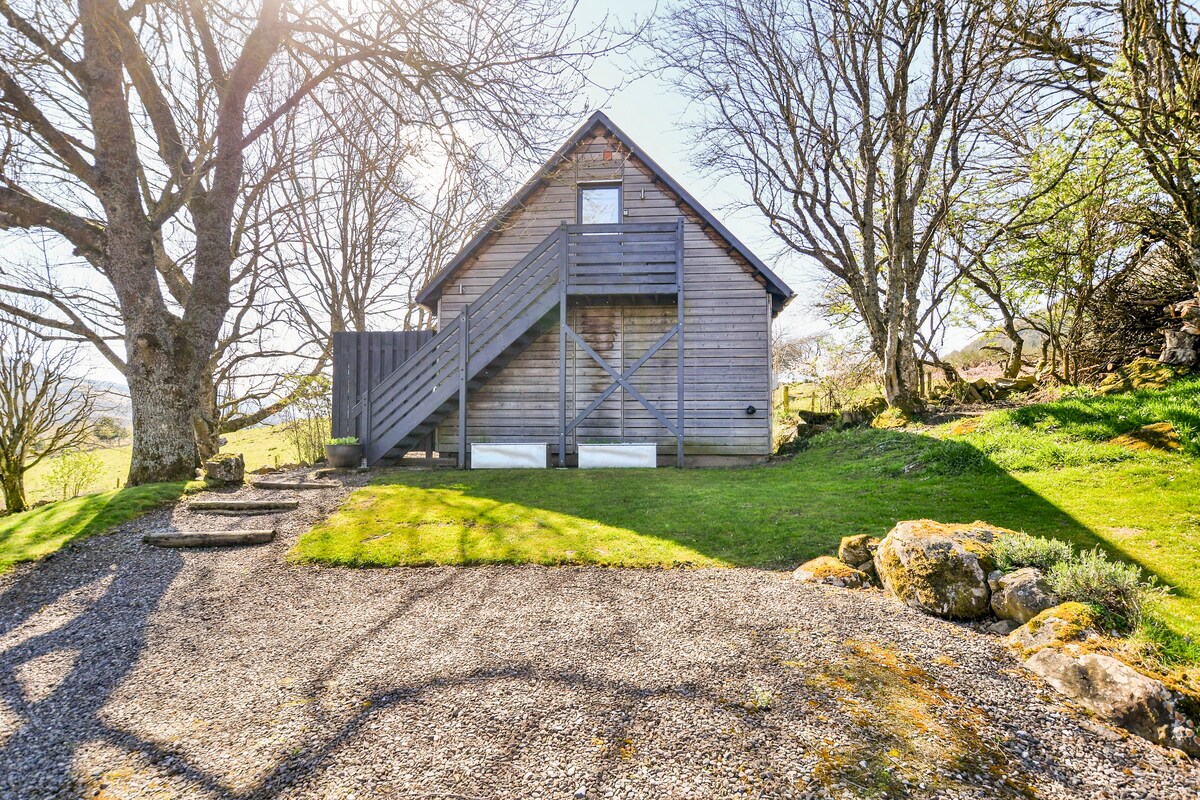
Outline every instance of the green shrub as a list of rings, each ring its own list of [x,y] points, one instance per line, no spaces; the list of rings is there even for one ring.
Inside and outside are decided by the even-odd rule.
[[[328,439],[328,444],[333,446],[354,445],[359,445],[361,441],[356,437],[339,437],[339,438]]]
[[[1005,534],[997,537],[993,544],[993,554],[999,569],[1006,572],[1024,567],[1035,567],[1047,573],[1058,564],[1071,561],[1073,554],[1073,550],[1069,543],[1059,540],[1031,536],[1022,533],[1018,534]]]
[[[103,469],[103,464],[93,452],[75,450],[67,452],[53,459],[49,474],[45,480],[55,494],[64,500],[88,493],[94,489]]]
[[[1160,592],[1153,583],[1143,580],[1140,569],[1135,565],[1111,561],[1098,548],[1081,553],[1072,560],[1058,562],[1049,570],[1048,579],[1053,591],[1064,601],[1076,601],[1097,607],[1105,613],[1108,622],[1117,628],[1128,629],[1136,628],[1141,620],[1143,605],[1149,595]]]

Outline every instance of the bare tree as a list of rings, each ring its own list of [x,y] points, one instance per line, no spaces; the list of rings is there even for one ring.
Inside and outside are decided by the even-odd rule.
[[[683,0],[671,10],[664,35],[657,43],[662,61],[679,75],[682,86],[700,105],[704,118],[698,129],[700,163],[716,172],[740,177],[782,241],[798,255],[814,260],[842,285],[869,334],[871,349],[880,363],[887,402],[910,410],[920,406],[917,340],[921,286],[949,209],[966,189],[964,176],[982,153],[987,116],[1001,106],[1008,47],[992,23],[1000,7],[974,0]]]
[[[90,441],[98,391],[81,377],[77,346],[45,343],[19,320],[0,318],[0,477],[6,508],[10,513],[27,510],[24,483],[25,473],[45,459],[80,446]]]
[[[275,146],[283,150],[301,149],[314,157],[290,163],[278,192],[271,195],[263,213],[284,231],[275,241],[274,265],[280,272],[278,282],[293,327],[314,340],[327,341],[330,333],[386,327],[405,330],[428,327],[429,313],[415,302],[415,295],[493,210],[496,189],[506,178],[488,169],[472,147],[415,133],[402,121],[383,118],[368,100],[338,96],[320,98],[325,117],[333,121],[328,133],[296,149],[279,140]],[[280,138],[301,135],[290,125]]]
[[[0,228],[46,232],[62,239],[91,271],[85,290],[73,290],[59,273],[38,284],[5,274],[0,289],[41,299],[48,312],[34,315],[15,304],[1,306],[35,324],[92,344],[127,377],[133,414],[131,484],[190,477],[197,462],[194,421],[203,411],[213,352],[230,308],[237,253],[232,232],[247,191],[247,157],[284,114],[307,106],[315,89],[334,83],[369,91],[392,115],[440,136],[496,138],[517,158],[547,148],[576,104],[586,54],[600,47],[590,31],[577,36],[571,24],[572,6],[555,0],[394,0],[339,6],[319,0],[167,0],[123,5],[116,0],[28,0],[22,4],[0,0],[0,16],[8,25],[0,34]]]

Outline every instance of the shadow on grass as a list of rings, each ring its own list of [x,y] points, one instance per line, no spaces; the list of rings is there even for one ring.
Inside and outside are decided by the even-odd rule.
[[[882,537],[901,519],[932,518],[949,523],[979,520],[1032,534],[1064,539],[1081,548],[1100,547],[1114,557],[1137,563],[1153,575],[1154,569],[1116,537],[1092,528],[1006,471],[971,442],[899,431],[858,430],[822,435],[811,446],[785,462],[749,469],[423,472],[387,472],[297,545],[300,559],[360,566],[502,563],[590,563],[631,566],[708,564],[783,569],[836,549],[841,537],[862,532]],[[1176,593],[1190,597],[1189,587]]]
[[[571,561],[566,552],[587,546],[590,534],[626,536],[635,551],[652,542],[667,542],[713,563],[781,569],[835,548],[842,536],[859,533],[884,535],[899,519],[926,517],[969,522],[978,519],[1039,535],[1063,535],[1086,540],[1090,533],[1084,525],[1001,469],[971,444],[899,432],[859,431],[852,437],[832,435],[787,462],[747,469],[543,471],[397,472],[380,475],[362,503],[348,502],[330,529],[344,521],[347,538],[362,532],[362,556],[394,535],[405,540],[405,549],[420,563],[420,548],[427,548],[424,563],[467,563],[492,559],[508,561],[529,553],[529,535],[538,538],[537,545],[556,550],[549,560]],[[388,496],[388,487],[411,487],[414,491]],[[503,536],[524,531],[528,536]]]
[[[25,512],[0,517],[0,573],[17,563],[35,560],[51,554],[70,543],[107,530],[137,517],[151,509],[178,500],[185,492],[187,484],[181,482],[140,486],[82,496],[48,504]]]
[[[1165,390],[1148,390],[1100,396],[1083,396],[1064,399],[1053,403],[1031,405],[1006,411],[1004,415],[1019,427],[1040,430],[1052,429],[1092,441],[1106,441],[1146,425],[1163,422],[1170,422],[1181,435],[1184,450],[1193,457],[1200,455],[1200,378],[1177,381]]]

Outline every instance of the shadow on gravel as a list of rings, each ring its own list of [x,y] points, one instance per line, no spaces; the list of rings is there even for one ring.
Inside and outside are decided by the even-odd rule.
[[[0,749],[0,797],[38,797],[71,783],[75,775],[71,764],[78,749],[92,740],[95,730],[104,726],[99,713],[136,664],[145,645],[149,619],[182,565],[182,557],[175,551],[156,552],[157,566],[147,571],[141,559],[116,559],[107,574],[73,568],[71,554],[60,554],[19,576],[0,597],[0,697],[7,706],[14,731]],[[59,683],[45,691],[29,691],[19,678],[22,667],[36,660],[57,658],[71,661]],[[122,732],[112,732],[115,740],[123,736]]]

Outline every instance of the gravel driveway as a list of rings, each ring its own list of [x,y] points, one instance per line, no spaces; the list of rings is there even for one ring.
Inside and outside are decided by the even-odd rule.
[[[302,510],[276,518],[282,534],[273,545],[235,550],[156,550],[140,544],[141,529],[231,525],[166,510],[0,579],[0,798],[484,798],[947,797],[1194,798],[1200,795],[1200,769],[1140,740],[1123,737],[1057,701],[1006,654],[997,639],[917,614],[880,595],[793,584],[786,574],[744,569],[671,571],[515,567],[354,570],[289,566],[283,558],[300,530],[338,503],[343,491],[305,493]]]

